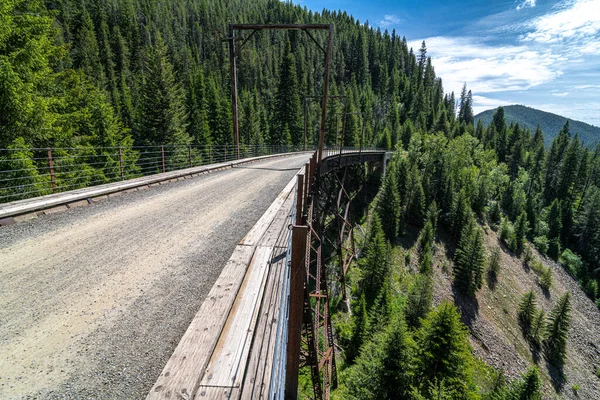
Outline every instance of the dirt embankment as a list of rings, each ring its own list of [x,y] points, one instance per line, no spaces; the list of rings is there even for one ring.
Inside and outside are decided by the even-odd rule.
[[[132,399],[145,397],[236,245],[308,158],[303,155],[263,161],[108,199],[90,206],[75,209],[0,229],[0,398]]]

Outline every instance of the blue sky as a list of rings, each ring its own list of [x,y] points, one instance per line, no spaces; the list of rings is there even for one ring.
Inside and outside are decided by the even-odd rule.
[[[445,90],[459,94],[464,81],[473,92],[475,112],[510,104],[521,104],[555,113],[600,126],[600,0],[490,0],[486,1],[466,0],[425,0],[413,1],[391,0],[294,0],[293,2],[319,12],[324,8],[344,10],[362,22],[368,21],[370,25],[390,30],[395,29],[400,36],[405,36],[415,51],[420,47],[421,41],[425,40],[437,74],[442,78]]]

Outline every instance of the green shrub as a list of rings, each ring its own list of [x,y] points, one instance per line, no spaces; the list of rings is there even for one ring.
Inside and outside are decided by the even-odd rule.
[[[550,267],[546,267],[548,268],[545,268],[541,275],[539,279],[540,285],[545,291],[549,290],[552,285],[553,279],[553,275],[552,270]]]
[[[501,255],[499,247],[495,247],[492,251],[492,252],[489,259],[488,266],[488,271],[491,275],[493,278],[497,279],[498,276],[500,271],[500,265]]]
[[[560,256],[559,260],[568,271],[575,276],[579,278],[583,278],[585,276],[584,265],[580,257],[572,252],[570,249],[566,249]]]
[[[546,254],[548,250],[549,244],[548,240],[546,236],[538,236],[533,239],[533,242],[536,247],[541,253]]]
[[[516,242],[516,238],[513,225],[507,218],[502,218],[500,229],[500,237],[505,243],[511,251],[515,251],[517,243]]]
[[[537,275],[541,275],[545,270],[545,266],[538,260],[536,260],[529,264],[531,268]]]
[[[530,246],[525,246],[523,254],[523,258],[524,262],[528,264],[532,261],[534,260],[534,255],[532,250]]]

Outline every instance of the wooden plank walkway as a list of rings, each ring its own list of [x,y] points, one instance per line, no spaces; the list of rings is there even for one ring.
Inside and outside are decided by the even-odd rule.
[[[290,279],[286,274],[287,245],[290,233],[289,227],[295,195],[296,177],[294,177],[235,249],[230,259],[149,393],[146,399],[255,399],[268,397],[275,347],[286,343],[276,343],[284,279]]]

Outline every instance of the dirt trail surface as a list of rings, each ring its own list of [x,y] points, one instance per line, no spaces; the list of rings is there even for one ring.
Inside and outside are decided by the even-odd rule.
[[[145,397],[237,244],[308,158],[307,154],[263,161],[108,199],[90,206],[73,209],[0,229],[0,399],[54,399],[136,399]]]

